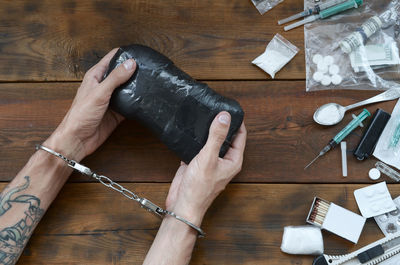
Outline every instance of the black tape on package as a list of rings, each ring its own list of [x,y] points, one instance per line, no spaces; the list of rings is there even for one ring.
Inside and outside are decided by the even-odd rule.
[[[185,163],[189,163],[199,152],[207,140],[210,125],[217,114],[222,111],[228,111],[231,116],[231,123],[228,134],[220,150],[219,156],[223,157],[229,149],[233,136],[240,127],[244,116],[244,112],[237,101],[225,97],[212,90],[208,85],[196,81],[176,66],[170,59],[158,52],[148,47],[140,45],[131,45],[120,48],[111,60],[105,77],[115,68],[128,59],[132,58],[136,61],[137,69],[130,79],[115,90],[111,98],[110,107],[128,119],[138,120],[150,129],[170,149],[176,153]]]
[[[377,109],[372,118],[361,139],[354,153],[358,160],[363,160],[371,156],[382,133],[385,127],[391,116],[390,114],[386,112],[381,109]]]

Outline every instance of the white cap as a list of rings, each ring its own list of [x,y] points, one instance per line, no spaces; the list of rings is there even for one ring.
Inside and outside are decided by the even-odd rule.
[[[327,75],[324,75],[321,81],[321,84],[325,86],[329,86],[331,83],[331,77]]]
[[[329,72],[331,75],[335,75],[339,73],[339,66],[335,64],[333,64],[329,66]]]
[[[334,63],[334,58],[332,56],[328,55],[329,56],[325,56],[323,59],[323,62],[327,65],[329,66],[330,65]]]
[[[342,78],[341,76],[336,74],[337,75],[333,75],[331,78],[331,80],[334,85],[338,85],[342,82]]]
[[[313,74],[313,78],[316,82],[320,82],[322,79],[324,75],[322,72],[316,72]]]
[[[381,175],[380,171],[376,168],[372,168],[371,170],[370,168],[369,174],[369,178],[372,180],[377,180],[379,179]]]
[[[316,64],[317,64],[321,61],[323,60],[323,56],[320,54],[315,54],[312,59],[312,61]]]

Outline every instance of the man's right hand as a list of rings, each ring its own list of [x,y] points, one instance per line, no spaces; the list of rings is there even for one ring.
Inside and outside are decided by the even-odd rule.
[[[218,114],[215,118],[210,127],[208,139],[206,144],[196,157],[187,165],[182,162],[174,178],[170,188],[166,203],[167,210],[172,211],[198,226],[200,226],[205,213],[213,201],[226,186],[236,174],[240,172],[242,165],[247,133],[243,122],[229,150],[223,158],[219,158],[219,151],[228,133],[231,117],[229,113],[224,111]]]

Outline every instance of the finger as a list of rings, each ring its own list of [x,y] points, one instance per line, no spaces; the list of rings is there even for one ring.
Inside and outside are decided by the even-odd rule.
[[[226,154],[224,158],[235,162],[239,162],[243,159],[243,155],[246,143],[247,133],[244,123],[243,122],[241,126],[239,129],[231,146]]]
[[[87,73],[87,74],[89,78],[94,78],[99,84],[101,81],[105,73],[108,68],[109,63],[112,58],[115,54],[117,52],[118,48],[115,48],[108,53],[95,65],[91,68],[89,70]]]
[[[241,126],[236,134],[233,142],[232,143],[232,148],[237,149],[242,152],[244,151],[246,143],[247,133],[244,122],[242,122]]]
[[[129,79],[135,71],[136,67],[136,62],[132,59],[128,59],[123,63],[113,70],[99,85],[98,89],[96,89],[96,93],[99,93],[99,96],[104,97],[108,100],[115,88],[129,80]]]
[[[229,113],[225,111],[223,111],[218,114],[214,119],[210,127],[209,132],[208,139],[204,147],[209,156],[214,156],[218,157],[220,149],[226,138],[229,129],[231,117]]]

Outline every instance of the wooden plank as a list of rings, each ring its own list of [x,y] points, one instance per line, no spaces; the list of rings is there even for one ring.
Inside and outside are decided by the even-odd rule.
[[[291,82],[222,82],[209,82],[210,86],[223,95],[237,99],[245,110],[245,120],[248,131],[248,138],[243,171],[233,181],[242,182],[368,182],[367,173],[374,163],[375,159],[359,162],[350,154],[360,139],[361,129],[357,129],[348,139],[349,179],[341,177],[340,147],[327,154],[306,171],[302,169],[320,150],[351,118],[350,114],[346,115],[345,119],[340,125],[327,128],[317,125],[312,119],[313,113],[318,106],[328,102],[336,102],[347,105],[374,95],[377,92],[341,91],[327,91],[315,93],[305,93],[303,81]],[[15,84],[0,84],[0,158],[0,181],[10,181],[34,151],[34,145],[43,141],[48,137],[62,119],[73,99],[78,83],[46,83],[32,84],[19,83]],[[125,121],[120,126],[102,147],[82,162],[96,171],[120,181],[143,182],[170,182],[179,164],[178,158],[163,145],[142,126],[135,121]],[[394,101],[367,107],[372,112],[379,106],[390,113],[395,103]],[[75,175],[71,181],[89,181],[87,177]]]
[[[134,1],[124,0],[111,1],[99,0],[64,0],[60,1],[48,0],[42,1],[17,0],[0,2],[0,81],[9,81],[80,80],[85,72],[112,48],[135,43],[151,46],[170,57],[177,65],[197,79],[269,79],[268,75],[252,65],[251,61],[265,50],[266,45],[276,33],[280,33],[302,50],[276,77],[283,79],[300,79],[305,77],[303,44],[303,28],[283,33],[283,27],[277,25],[277,21],[302,9],[302,1],[294,0],[287,0],[262,16],[258,12],[250,1],[236,0],[207,1],[199,0],[195,1],[179,0],[172,1],[158,0],[151,1],[139,0]]]
[[[280,249],[283,227],[290,225],[304,225],[313,197],[318,196],[358,213],[358,209],[354,200],[353,191],[364,185],[326,184],[231,184],[215,202],[207,213],[202,226],[207,233],[207,237],[198,241],[191,264],[311,264],[312,256],[298,256],[283,254]],[[104,188],[101,184],[80,183],[66,185],[39,225],[18,264],[141,264],[159,226],[159,219],[140,208],[134,203],[122,196]],[[384,236],[371,218],[366,224],[357,246],[328,232],[323,231],[325,250],[326,254],[346,254]],[[137,184],[131,183],[127,187],[163,206],[169,184]],[[389,185],[389,189],[394,198],[400,195],[400,185]],[[6,185],[0,184],[1,189]]]

